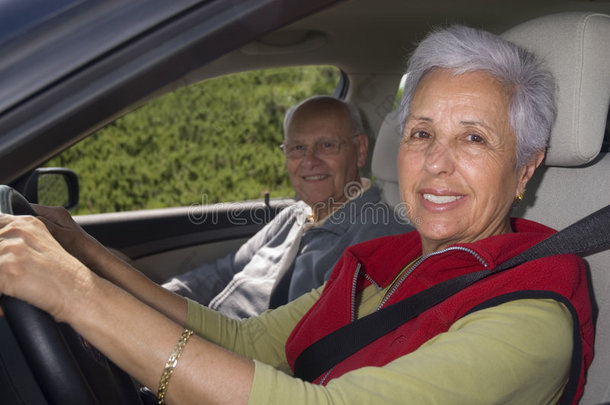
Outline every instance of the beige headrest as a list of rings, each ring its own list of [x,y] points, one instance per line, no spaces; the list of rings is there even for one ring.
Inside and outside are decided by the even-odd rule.
[[[381,125],[375,140],[374,151],[372,157],[371,165],[372,172],[376,180],[398,182],[397,171],[397,156],[400,143],[400,132],[399,113],[397,109],[387,114]]]
[[[599,154],[602,144],[610,97],[610,17],[604,14],[580,12],[576,13],[563,13],[541,17],[516,26],[504,33],[503,37],[531,51],[545,60],[547,66],[554,74],[558,87],[558,95],[557,99],[558,115],[552,134],[545,164],[553,166],[577,166],[590,162]]]

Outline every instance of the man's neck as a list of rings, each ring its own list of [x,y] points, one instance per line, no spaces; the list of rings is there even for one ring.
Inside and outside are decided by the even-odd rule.
[[[345,205],[350,200],[359,196],[371,187],[371,180],[364,178],[359,179],[359,183],[353,182],[353,186],[348,190],[349,192],[342,201],[336,201],[331,198],[325,204],[321,203],[317,203],[312,209],[312,218],[314,223],[323,222],[323,221]]]

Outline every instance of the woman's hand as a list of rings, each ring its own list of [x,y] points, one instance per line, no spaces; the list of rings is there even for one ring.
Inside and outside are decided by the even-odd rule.
[[[32,204],[32,206],[39,216],[38,218],[44,223],[46,227],[63,248],[91,269],[95,270],[99,258],[108,253],[104,246],[83,230],[73,219],[69,212],[62,207],[51,207],[40,205]]]
[[[39,219],[44,223],[51,233],[67,251],[79,244],[78,240],[85,237],[86,235],[85,231],[73,220],[69,212],[64,207],[52,207],[35,204],[30,204],[39,216]]]
[[[94,276],[85,266],[63,249],[41,221],[34,217],[24,216],[0,215],[0,293],[18,298],[38,307],[51,314],[56,320],[63,321],[67,319],[70,309],[79,304],[79,297],[85,297],[88,291],[92,288]]]
[[[153,282],[144,275],[113,254],[94,238],[83,230],[72,218],[68,211],[61,207],[49,207],[38,205],[31,205],[39,215],[39,219],[44,223],[50,232],[65,249],[88,268],[99,276],[118,286],[178,323],[182,324],[186,321],[187,305],[186,300],[182,297],[170,292]]]

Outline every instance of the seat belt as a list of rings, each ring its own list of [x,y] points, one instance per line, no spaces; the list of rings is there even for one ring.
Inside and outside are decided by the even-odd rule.
[[[364,347],[420,314],[474,283],[482,279],[532,260],[548,256],[571,253],[584,256],[610,248],[610,204],[547,238],[518,255],[502,263],[492,270],[483,270],[456,277],[442,282],[416,294],[361,318],[340,328],[310,345],[296,358],[294,369],[294,375],[306,381],[313,381],[326,371]]]

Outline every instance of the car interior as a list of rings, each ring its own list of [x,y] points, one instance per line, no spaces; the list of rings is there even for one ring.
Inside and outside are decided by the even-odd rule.
[[[56,152],[146,101],[172,89],[233,71],[294,64],[337,64],[345,75],[335,94],[355,103],[362,112],[374,143],[369,171],[387,203],[400,211],[396,158],[400,138],[399,117],[394,101],[408,53],[417,41],[431,26],[453,22],[462,22],[487,28],[543,57],[557,80],[558,114],[545,160],[530,182],[524,198],[515,208],[514,215],[534,220],[559,230],[610,203],[610,170],[608,112],[610,101],[610,15],[610,3],[606,1],[563,1],[558,5],[551,1],[532,2],[493,2],[496,9],[487,12],[468,10],[455,2],[441,2],[448,12],[444,17],[434,11],[439,2],[423,3],[411,18],[403,13],[404,2],[395,0],[377,1],[354,0],[342,2],[315,13],[327,5],[319,1],[301,14],[292,10],[292,23],[280,28],[243,28],[256,33],[257,38],[240,45],[235,39],[227,49],[236,49],[208,60],[183,57],[177,60],[185,66],[182,72],[160,82],[154,90],[140,83],[161,74],[169,62],[157,71],[133,74],[139,84],[131,87],[116,79],[112,91],[100,92],[98,101],[87,104],[75,97],[88,110],[98,109],[93,118],[77,119],[73,129],[80,135],[68,139],[70,117],[82,110],[69,109],[57,123],[43,116],[31,124],[35,131],[47,131],[57,139],[44,145],[47,150],[28,156],[24,151],[32,145],[26,142],[11,149],[16,159],[31,159],[14,177],[3,174],[11,166],[0,150],[0,183],[18,184],[22,176]],[[189,227],[185,217],[186,209],[176,208],[169,211],[91,215],[78,218],[82,226],[157,281],[167,278],[167,268],[196,243],[208,243],[206,253],[197,253],[200,261],[233,249],[259,228],[250,224],[238,231],[214,230],[218,238],[200,232],[193,236],[167,236],[175,229],[176,217]],[[588,372],[584,395],[579,403],[585,405],[610,403],[610,352],[606,346],[610,336],[610,254],[608,250],[585,257],[590,271],[597,314],[595,356]],[[0,381],[0,388],[10,385],[26,399],[23,403],[38,403],[42,395],[30,385],[31,375],[17,349],[0,351]],[[375,32],[374,39],[384,38],[384,47],[362,46],[363,53],[356,47],[367,42],[367,32]],[[116,108],[103,112],[101,107],[126,90],[130,93],[117,101]],[[149,237],[135,242],[127,240],[129,230]],[[154,59],[163,57],[159,54],[142,56],[144,61],[156,67]],[[289,202],[280,200],[272,209],[279,210]],[[214,46],[209,41],[189,50]],[[16,106],[13,120],[24,115]],[[14,338],[8,342],[0,338],[2,345],[15,345]],[[341,27],[333,28],[334,21],[341,21]],[[0,119],[0,134],[6,128]],[[123,60],[130,49],[125,46]],[[507,19],[498,19],[505,12]],[[74,84],[65,79],[66,86]]]

